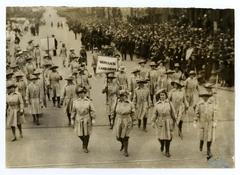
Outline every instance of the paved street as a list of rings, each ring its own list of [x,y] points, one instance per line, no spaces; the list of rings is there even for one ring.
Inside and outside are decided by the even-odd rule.
[[[135,126],[131,134],[129,148],[130,157],[124,157],[119,150],[120,144],[116,141],[114,131],[110,130],[108,126],[108,120],[105,114],[105,95],[101,93],[104,86],[104,76],[97,75],[91,78],[90,82],[92,86],[91,95],[96,111],[97,116],[96,123],[91,136],[89,145],[90,153],[86,154],[82,150],[80,139],[75,134],[72,128],[67,126],[68,123],[66,115],[63,110],[52,106],[52,102],[48,102],[48,108],[44,110],[44,115],[40,118],[41,124],[40,126],[33,125],[31,116],[26,114],[26,122],[23,127],[24,138],[20,139],[16,142],[11,142],[11,130],[7,128],[6,135],[6,157],[7,167],[101,167],[128,168],[132,167],[167,168],[174,168],[227,167],[234,167],[234,91],[218,89],[217,99],[219,108],[217,112],[218,124],[216,134],[216,141],[213,145],[212,150],[214,157],[210,162],[206,162],[206,147],[202,154],[199,151],[198,129],[193,127],[191,120],[185,119],[183,131],[184,139],[182,140],[178,137],[176,131],[171,146],[172,158],[167,158],[160,153],[159,144],[156,138],[154,129],[149,124],[147,133],[141,131]],[[40,38],[43,38],[54,34],[59,43],[59,49],[62,42],[66,43],[67,48],[73,47],[78,55],[81,45],[79,35],[76,41],[73,33],[69,31],[64,18],[60,18],[52,8],[49,8],[44,15],[44,19],[47,25],[40,27],[40,35],[33,38],[29,32],[21,39],[22,46],[26,47],[27,41],[31,39],[38,42]],[[69,68],[63,68],[62,61],[58,57],[54,57],[53,62],[59,66],[59,72],[65,79],[70,73]],[[128,73],[137,66],[137,60],[123,62]],[[91,53],[88,51],[88,70],[93,74],[91,66]],[[63,29],[57,28],[56,23],[61,20],[64,24]],[[49,23],[54,22],[54,26],[52,29]],[[62,86],[66,83],[63,79]]]

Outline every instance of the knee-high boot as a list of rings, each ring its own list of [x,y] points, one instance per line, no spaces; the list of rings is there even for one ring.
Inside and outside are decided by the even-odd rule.
[[[12,142],[17,140],[16,135],[16,128],[13,126],[11,126],[13,137]]]
[[[124,156],[127,157],[129,156],[128,151],[128,147],[129,137],[125,137],[124,140],[123,144],[124,142]]]
[[[166,157],[170,157],[171,155],[170,154],[170,150],[169,152],[170,148],[170,144],[171,140],[165,140],[165,147],[166,151],[165,149],[166,153]]]
[[[55,97],[52,97],[53,105],[55,108],[55,104],[56,100]]]
[[[208,160],[212,157],[211,148],[211,143],[213,142],[209,141],[211,142],[207,142],[207,160]]]
[[[17,124],[18,129],[20,133],[20,137],[23,138],[22,127],[22,125],[21,124]]]
[[[142,127],[141,126],[141,119],[138,119],[138,128]]]
[[[87,152],[89,152],[88,147],[90,136],[91,135],[84,136],[86,137],[86,146]]]
[[[35,114],[32,114],[33,119],[33,123],[36,123],[36,118]]]
[[[83,137],[85,136],[79,136],[79,137],[82,142],[82,148],[86,147],[84,145],[84,138]]]
[[[202,141],[201,139],[200,142],[199,148],[202,153],[202,151],[204,143],[203,139]]]
[[[147,125],[147,118],[143,118],[143,129],[146,133],[147,131],[146,127]]]
[[[182,127],[183,121],[181,119],[178,125],[178,134],[181,139],[183,139],[182,131]]]
[[[57,97],[58,108],[61,108],[60,101],[60,97]]]
[[[36,124],[39,125],[40,125],[39,118],[39,114],[36,114]]]
[[[87,144],[87,136],[83,136],[83,149],[85,153],[88,153]]]
[[[160,143],[160,151],[163,152],[164,150],[164,140],[160,139],[158,139]]]
[[[68,125],[71,126],[71,113],[67,112],[68,121]]]

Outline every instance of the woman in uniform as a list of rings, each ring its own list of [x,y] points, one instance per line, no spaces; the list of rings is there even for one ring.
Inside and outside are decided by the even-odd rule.
[[[61,89],[60,84],[60,80],[62,80],[62,76],[60,76],[60,75],[57,71],[56,69],[59,67],[54,65],[50,68],[52,71],[49,75],[50,89],[51,87],[52,95],[53,104],[55,107],[56,97],[57,99],[58,106],[59,108],[61,107],[60,104],[60,91]]]
[[[188,103],[186,99],[185,91],[182,89],[183,85],[179,80],[175,80],[171,83],[173,87],[173,88],[169,93],[169,99],[172,103],[174,107],[177,117],[176,121],[178,128],[178,134],[181,139],[183,139],[182,130],[183,121],[183,117],[185,114],[185,112],[188,108]]]
[[[135,110],[132,102],[128,100],[128,92],[124,90],[120,90],[119,95],[119,101],[118,99],[115,105],[115,108],[113,112],[112,117],[116,117],[116,127],[115,125],[116,133],[116,137],[119,142],[121,142],[121,147],[120,151],[122,151],[124,148],[124,156],[128,157],[128,147],[129,135],[133,125],[134,115]]]
[[[212,93],[208,91],[205,89],[201,89],[201,92],[200,90],[199,94],[200,99],[196,107],[196,109],[195,111],[197,116],[195,117],[194,121],[194,125],[196,125],[196,122],[199,121],[200,135],[200,147],[199,145],[200,151],[202,151],[204,143],[204,141],[207,142],[207,157],[208,161],[212,156],[211,149],[212,142],[213,142],[215,138],[216,122],[215,108],[216,108],[214,101],[209,97],[212,97]]]
[[[120,66],[119,71],[120,71],[118,75],[117,73],[117,81],[120,89],[127,90],[128,88],[128,78],[126,77],[128,77],[125,71],[125,67],[124,66]]]
[[[64,88],[62,99],[63,104],[64,108],[64,110],[67,114],[68,119],[69,123],[69,127],[71,124],[71,114],[73,101],[75,97],[75,90],[76,86],[73,82],[73,78],[74,77],[70,76],[64,80],[67,80],[67,83]]]
[[[172,140],[173,135],[174,123],[175,119],[176,121],[176,117],[174,108],[172,104],[168,99],[167,93],[165,89],[160,89],[156,94],[156,98],[157,102],[155,105],[153,110],[152,125],[156,130],[157,137],[160,143],[160,148],[161,152],[163,152],[165,146],[165,155],[166,157],[170,157],[170,144]]]
[[[152,106],[153,106],[155,99],[154,94],[155,96],[156,91],[158,78],[159,76],[159,72],[156,68],[157,64],[155,62],[151,62],[150,65],[151,69],[148,74],[149,82],[149,87],[151,100]]]
[[[96,115],[95,114],[95,110],[92,103],[86,96],[86,89],[79,86],[78,87],[77,85],[76,90],[77,99],[73,101],[73,105],[71,117],[72,121],[72,125],[74,125],[74,129],[77,135],[81,140],[83,144],[83,149],[85,153],[88,153],[89,152],[88,147],[90,136],[92,129],[92,124],[96,123],[95,122]]]
[[[133,102],[135,106],[136,112],[136,119],[138,119],[138,128],[142,127],[141,126],[142,120],[143,122],[143,131],[147,132],[146,128],[147,124],[148,111],[150,106],[150,95],[149,88],[145,87],[144,84],[148,83],[144,80],[137,80],[138,88],[136,88],[134,93]]]
[[[130,94],[130,99],[132,102],[134,94],[135,90],[137,87],[137,80],[140,79],[139,74],[140,70],[137,68],[135,68],[132,72],[133,75],[130,79],[129,89],[131,96]]]
[[[17,140],[16,133],[16,127],[19,129],[20,137],[23,138],[22,128],[22,124],[25,122],[24,113],[24,103],[21,94],[15,91],[16,86],[14,83],[10,82],[7,86],[7,93],[8,93],[6,98],[7,114],[7,122],[8,126],[10,126],[12,130],[13,137],[12,141],[16,141]]]
[[[114,104],[116,103],[117,97],[119,91],[119,87],[116,81],[113,80],[116,78],[114,74],[112,73],[111,73],[107,75],[107,84],[105,88],[103,89],[102,93],[106,93],[106,99],[107,109],[107,113],[109,120],[110,129],[113,129],[114,122],[115,121],[111,119],[111,115],[113,110],[114,110]]]
[[[42,108],[43,106],[41,94],[41,89],[38,82],[37,83],[38,78],[36,76],[32,75],[29,77],[30,83],[27,87],[26,94],[26,102],[29,107],[30,113],[33,117],[33,122],[37,124],[35,125],[40,125],[39,118],[40,118],[40,114],[42,114]]]

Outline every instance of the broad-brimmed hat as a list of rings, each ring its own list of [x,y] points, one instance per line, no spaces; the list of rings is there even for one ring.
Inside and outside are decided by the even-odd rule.
[[[129,92],[125,90],[120,90],[119,92],[119,96],[125,95],[125,96],[129,95]]]
[[[212,83],[206,82],[204,85],[204,87],[210,89],[214,88],[214,84]]]
[[[39,44],[35,44],[35,47],[39,47]]]
[[[119,54],[115,54],[114,57],[120,57],[120,55]]]
[[[179,63],[175,63],[174,66],[175,67],[180,67]]]
[[[48,54],[45,54],[43,57],[45,58],[50,57]]]
[[[30,75],[28,79],[31,80],[35,80],[40,79],[38,77],[34,75]]]
[[[208,97],[212,96],[212,92],[211,94],[210,92],[205,89],[207,88],[202,88],[199,93],[199,97],[208,96]]]
[[[142,60],[137,63],[139,64],[146,64],[146,60]]]
[[[75,90],[76,93],[82,93],[80,92],[86,93],[87,92],[86,88],[81,86],[77,86]]]
[[[141,71],[137,68],[135,68],[132,72],[132,73],[136,73]]]
[[[171,81],[171,83],[172,87],[175,83],[176,84],[179,86],[183,87],[184,85],[178,80],[175,80]]]
[[[168,95],[167,90],[164,88],[160,89],[155,93],[156,96],[162,94],[160,93],[164,93],[167,97]]]
[[[73,77],[71,75],[66,78],[65,79],[65,80],[70,81],[74,80],[73,79]]]
[[[46,67],[52,66],[52,64],[47,62],[46,64],[45,62],[43,66]]]
[[[33,40],[29,40],[28,43],[32,43]]]
[[[18,77],[24,77],[24,74],[20,72],[18,72],[13,76]]]
[[[36,69],[33,74],[33,75],[37,75],[42,73],[42,70],[40,69]]]
[[[51,69],[57,69],[59,67],[55,65],[51,65],[53,66],[49,69],[53,70]]]
[[[165,74],[173,74],[174,72],[174,71],[169,69],[169,70],[166,71]]]
[[[189,75],[196,75],[196,72],[192,70],[189,72]]]
[[[150,66],[156,66],[158,65],[154,62],[152,62],[151,61]]]
[[[7,89],[12,88],[12,87],[16,88],[17,86],[14,82],[10,81],[12,82],[8,82],[7,85]]]
[[[28,57],[27,56],[26,61],[32,60],[32,57]]]
[[[94,47],[93,50],[98,50],[98,48],[96,47]]]
[[[76,70],[75,69],[72,73],[72,75],[77,74],[78,74],[78,71]]]
[[[10,69],[8,69],[6,73],[6,76],[13,75],[14,74],[12,70]]]
[[[16,63],[12,63],[10,66],[10,68],[14,68],[19,67]]]
[[[111,74],[108,74],[107,78],[112,79],[116,78],[116,77],[113,73],[109,73]]]
[[[119,71],[125,71],[125,66],[120,66],[119,69]]]
[[[143,84],[147,83],[147,81],[142,79],[138,79],[137,81],[136,79],[137,84]]]
[[[72,48],[68,49],[71,51],[74,51],[74,49]]]

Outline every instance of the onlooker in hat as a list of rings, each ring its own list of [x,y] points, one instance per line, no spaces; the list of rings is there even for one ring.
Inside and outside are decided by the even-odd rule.
[[[130,97],[131,102],[133,100],[133,96],[136,88],[137,88],[138,84],[137,86],[137,80],[141,79],[140,78],[139,74],[140,70],[137,68],[135,68],[132,72],[133,76],[131,76],[129,85]]]
[[[41,95],[41,90],[39,85],[37,81],[38,79],[39,78],[34,75],[31,75],[29,78],[30,82],[28,86],[27,85],[26,96],[26,102],[29,108],[30,114],[31,114],[33,118],[33,122],[37,125],[40,125],[39,118],[40,118],[40,114],[42,114],[42,110],[43,104]]]
[[[24,111],[24,103],[21,95],[15,90],[16,86],[14,83],[10,82],[11,83],[7,84],[7,88],[6,105],[7,123],[7,125],[11,127],[13,136],[12,142],[17,140],[16,133],[16,127],[18,128],[20,133],[20,137],[23,138],[22,128],[22,124],[25,122]]]
[[[62,42],[62,46],[60,50],[59,57],[61,57],[63,62],[63,66],[66,67],[66,65],[68,65],[67,61],[68,63],[67,56],[67,49],[64,42],[63,44]]]
[[[87,53],[84,46],[81,46],[80,52],[79,56],[80,55],[78,62],[79,60],[79,64],[85,63],[87,66]]]
[[[73,48],[70,48],[69,51],[70,51],[69,55],[68,66],[68,68],[73,59],[75,59],[76,55]]]
[[[183,139],[182,128],[183,123],[183,119],[185,115],[189,105],[188,104],[186,97],[185,90],[183,88],[183,84],[178,80],[173,80],[172,83],[173,88],[169,93],[169,99],[172,103],[176,113],[176,123],[178,127],[178,134],[181,139]]]
[[[157,69],[156,68],[157,64],[155,62],[151,62],[150,65],[151,69],[148,73],[149,82],[149,86],[151,101],[152,105],[154,104],[155,100],[155,94],[157,90],[157,84],[159,76],[159,73]]]
[[[51,72],[50,67],[51,69],[52,64],[46,63],[42,66],[44,66],[43,75],[43,80],[45,88],[45,94],[43,95],[47,95],[49,102],[50,100],[50,87],[51,89],[50,85],[49,76]]]
[[[55,35],[52,35],[53,40],[54,38],[54,43],[53,56],[57,56],[57,52],[58,42],[56,38],[55,39]]]
[[[87,153],[89,152],[88,147],[90,136],[90,135],[92,131],[92,126],[95,122],[95,120],[96,116],[94,107],[91,101],[87,98],[86,97],[86,90],[83,88],[79,86],[77,86],[76,89],[77,99],[73,101],[72,114],[71,113],[72,124],[74,125],[74,129],[77,135],[81,140],[83,144],[83,150],[86,154]]]
[[[186,79],[185,84],[186,97],[189,104],[189,107],[194,108],[194,107],[196,104],[197,97],[198,93],[198,82],[197,80],[195,70],[194,72],[193,70],[189,72],[189,77]]]
[[[128,97],[129,93],[125,90],[120,90],[119,93],[119,98],[114,105],[114,110],[111,116],[115,118],[116,122],[116,127],[115,125],[116,131],[116,137],[119,142],[121,142],[121,147],[120,151],[124,150],[124,156],[128,157],[129,156],[128,151],[129,135],[132,129],[133,125],[135,109],[134,106],[132,102],[128,100]]]
[[[113,73],[109,73],[108,75],[107,73],[107,80],[105,88],[102,91],[102,93],[106,93],[106,97],[107,113],[106,111],[109,121],[110,129],[113,129],[113,121],[111,119],[111,115],[113,112],[115,102],[116,104],[117,96],[119,91],[119,87],[118,84],[113,80],[117,78],[116,77]]]
[[[66,81],[67,79],[67,83],[64,88],[62,98],[62,102],[64,107],[64,111],[66,112],[68,118],[69,126],[71,125],[71,117],[73,101],[76,95],[75,94],[76,85],[73,82],[73,78],[74,77],[70,76],[65,79]]]
[[[57,99],[58,106],[59,108],[61,107],[60,104],[60,94],[61,96],[60,92],[61,92],[60,80],[62,80],[62,75],[61,77],[57,70],[58,66],[54,65],[50,68],[52,71],[51,73],[50,71],[49,78],[50,86],[51,90],[52,102],[53,100],[53,105],[54,107]]]
[[[143,85],[147,83],[147,81],[140,79],[141,80],[137,80],[138,87],[136,88],[134,93],[133,102],[135,106],[136,112],[136,118],[138,121],[138,128],[142,127],[141,126],[141,122],[143,125],[143,131],[148,131],[146,130],[148,114],[148,110],[150,106],[151,102],[149,88],[148,88]]]
[[[165,155],[166,157],[170,157],[170,144],[173,138],[174,121],[176,120],[176,115],[175,110],[172,104],[168,99],[167,91],[164,89],[160,89],[156,94],[156,98],[157,102],[154,107],[153,112],[152,121],[152,125],[156,130],[157,137],[160,143],[160,151],[163,152],[165,148]]]
[[[98,48],[96,47],[93,48],[94,51],[92,57],[92,65],[95,76],[96,75],[96,71],[98,59],[99,53],[98,52]]]
[[[34,59],[36,64],[36,68],[40,68],[42,64],[42,62],[41,57],[42,59],[41,52],[39,46],[39,44],[37,44],[35,45],[34,54]]]
[[[126,90],[128,89],[128,79],[127,75],[125,71],[125,67],[123,66],[122,65],[119,69],[120,72],[117,74],[117,82],[121,91],[121,89]]]
[[[194,123],[196,126],[196,122],[199,121],[200,137],[200,147],[199,145],[200,151],[202,151],[204,143],[205,142],[207,142],[207,160],[208,160],[212,157],[211,148],[212,142],[213,142],[215,138],[216,122],[216,118],[215,111],[216,107],[212,100],[210,100],[210,98],[212,95],[212,93],[209,93],[206,89],[202,89],[199,93],[200,100],[199,101],[196,107],[196,115],[197,115],[194,119],[195,123]]]

